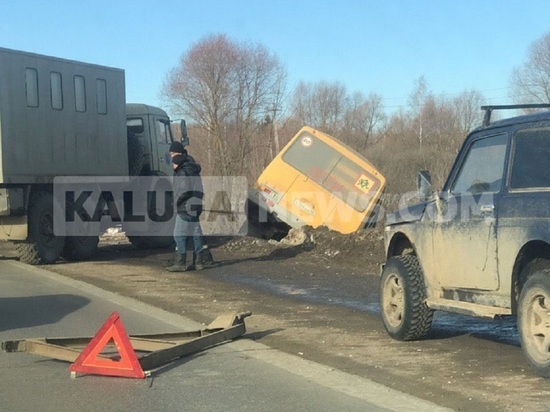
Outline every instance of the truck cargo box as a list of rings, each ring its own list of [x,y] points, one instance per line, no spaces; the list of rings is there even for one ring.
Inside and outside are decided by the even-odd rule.
[[[55,176],[115,176],[127,174],[128,168],[124,70],[0,48],[0,184],[14,183],[18,184],[51,183]]]

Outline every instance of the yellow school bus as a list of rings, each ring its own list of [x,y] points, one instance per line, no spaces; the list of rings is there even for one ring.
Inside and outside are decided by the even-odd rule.
[[[255,202],[268,213],[270,218],[274,217],[292,227],[301,227],[307,225],[314,227],[324,226],[345,234],[353,232],[364,227],[368,221],[385,187],[385,179],[377,169],[362,156],[341,142],[327,134],[306,126],[302,128],[264,170],[256,181],[251,195]]]

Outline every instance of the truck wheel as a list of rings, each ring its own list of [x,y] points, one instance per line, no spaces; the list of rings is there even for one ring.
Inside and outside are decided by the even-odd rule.
[[[393,339],[405,341],[421,339],[426,336],[430,329],[433,317],[433,310],[429,309],[425,303],[425,287],[423,274],[416,256],[406,255],[393,257],[389,259],[383,271],[380,283],[380,305],[383,322],[388,333]]]
[[[99,241],[99,236],[70,236],[65,239],[65,246],[62,252],[61,256],[66,259],[72,261],[86,260],[93,256],[94,253],[96,252]]]
[[[172,247],[174,247],[175,243],[173,236],[128,236],[128,239],[133,246],[139,249],[162,249]]]
[[[518,304],[518,325],[520,340],[523,352],[528,361],[537,373],[546,378],[550,378],[550,270],[544,270],[535,273],[527,280],[521,292]]]
[[[143,145],[140,141],[136,136],[129,136],[127,140],[128,144],[128,165],[129,169],[128,172],[130,176],[139,176],[143,168],[145,151]]]
[[[32,265],[54,263],[59,257],[64,247],[65,241],[64,237],[54,235],[53,214],[53,195],[48,192],[38,192],[32,196],[29,202],[28,215],[28,237],[27,241],[18,243],[16,247],[17,252],[21,261]]]

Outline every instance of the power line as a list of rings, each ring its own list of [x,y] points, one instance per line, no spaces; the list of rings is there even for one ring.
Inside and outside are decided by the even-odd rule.
[[[470,90],[478,91],[482,94],[488,92],[505,90],[509,90],[512,88],[510,87],[505,87],[501,88],[487,89],[479,90],[474,88],[472,89],[466,89],[460,92],[450,93],[445,92],[439,93],[430,93],[436,96],[443,97],[447,97],[458,96]],[[402,100],[407,99],[410,97],[408,96],[406,97],[382,97],[382,100]]]

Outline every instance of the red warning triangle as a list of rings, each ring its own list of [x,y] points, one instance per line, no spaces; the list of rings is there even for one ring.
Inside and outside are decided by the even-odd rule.
[[[68,371],[90,374],[137,378],[145,379],[145,375],[138,360],[118,313],[114,311],[70,367]],[[101,352],[112,339],[120,355],[120,360],[107,359],[105,356],[101,357]]]

